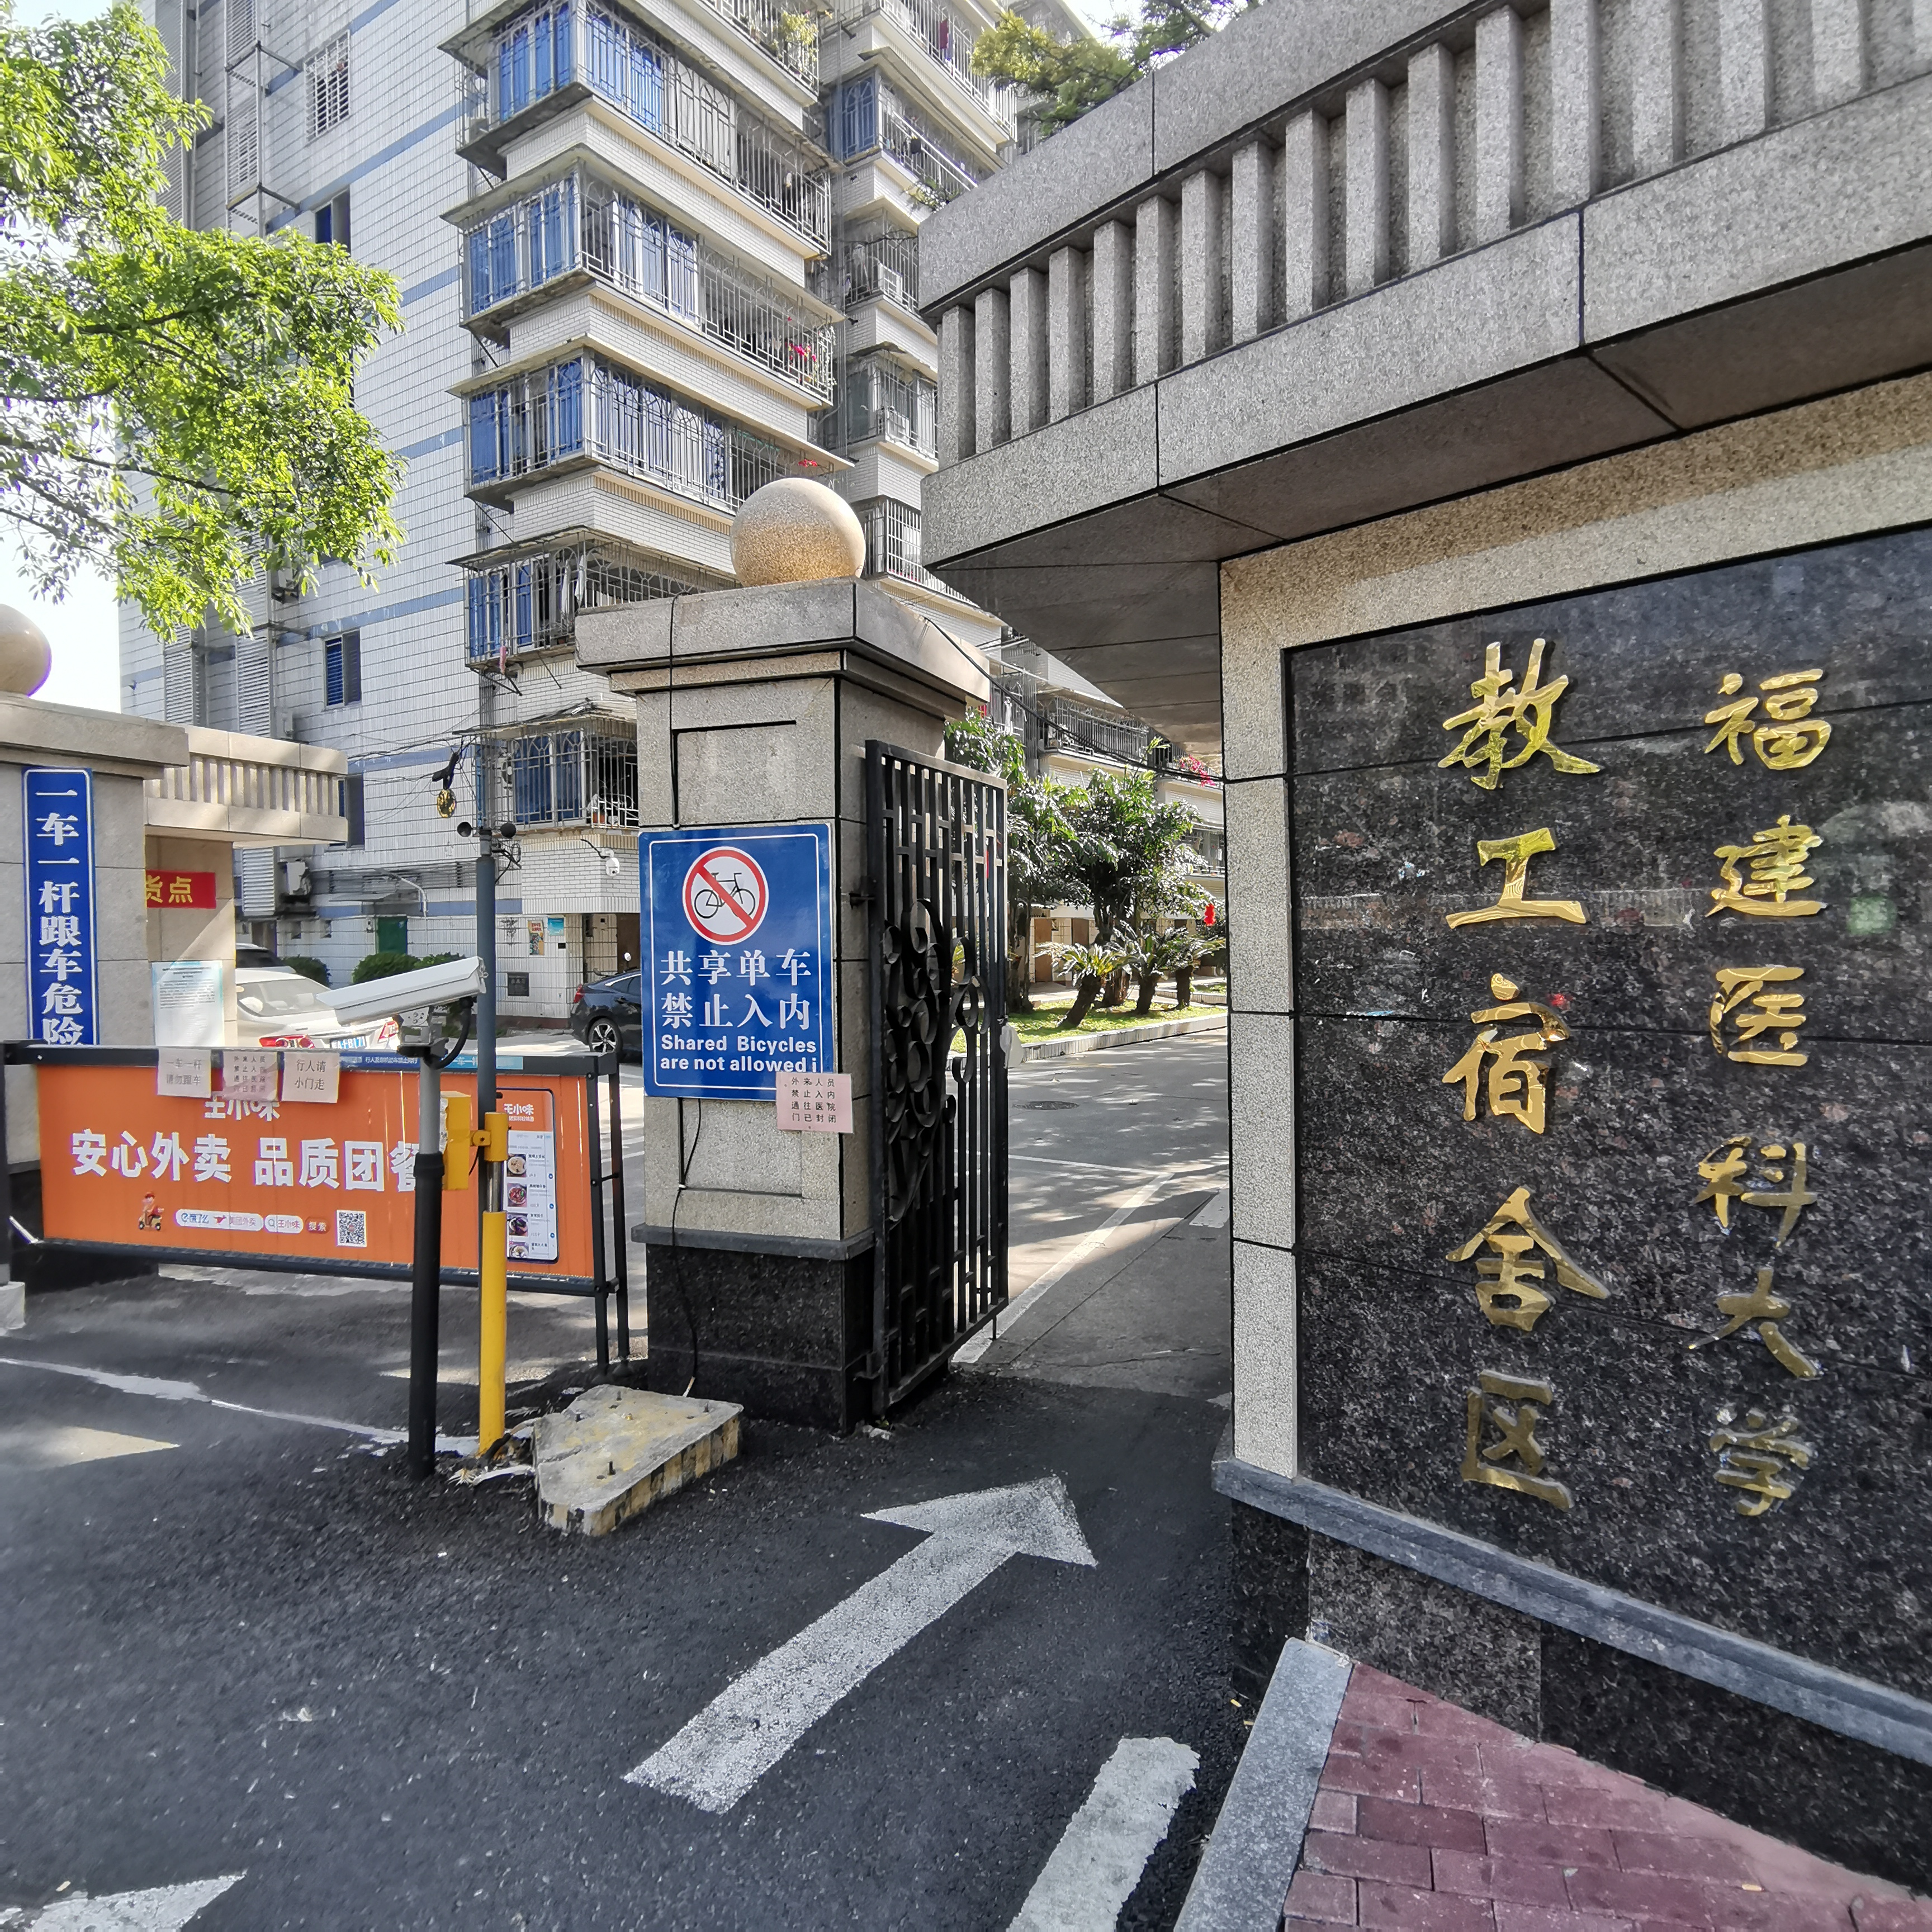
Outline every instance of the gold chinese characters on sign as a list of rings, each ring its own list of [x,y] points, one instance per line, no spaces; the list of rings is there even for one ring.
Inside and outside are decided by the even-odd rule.
[[[1555,1401],[1554,1390],[1548,1382],[1481,1371],[1478,1388],[1467,1391],[1466,1448],[1462,1470],[1462,1480],[1516,1491],[1567,1511],[1572,1505],[1571,1493],[1563,1483],[1545,1474],[1546,1454],[1534,1432],[1537,1424]]]
[[[1821,669],[1780,674],[1763,680],[1758,686],[1761,697],[1744,698],[1708,712],[1704,722],[1720,728],[1704,748],[1706,754],[1723,746],[1734,765],[1743,764],[1742,742],[1762,702],[1766,721],[1750,730],[1749,740],[1760,762],[1769,770],[1784,771],[1808,766],[1820,755],[1832,734],[1830,722],[1810,716],[1818,696]],[[1742,688],[1744,680],[1733,671],[1723,677],[1720,695],[1731,698]]]
[[[1754,832],[1750,844],[1725,844],[1715,849],[1724,884],[1711,890],[1712,905],[1707,910],[1707,917],[1726,909],[1754,916],[1786,917],[1816,916],[1823,910],[1823,902],[1789,896],[1816,883],[1803,869],[1810,852],[1820,847],[1823,841],[1806,824],[1792,825],[1789,813],[1781,814],[1774,826]],[[1748,861],[1750,875],[1745,879],[1739,868]]]
[[[1484,1030],[1461,1059],[1441,1078],[1444,1084],[1464,1084],[1464,1120],[1474,1121],[1486,1065],[1486,1098],[1492,1116],[1514,1118],[1534,1134],[1545,1132],[1548,1062],[1532,1057],[1570,1036],[1559,1016],[1547,1006],[1517,999],[1518,986],[1500,974],[1491,979],[1491,993],[1497,1004],[1472,1012],[1471,1022]],[[1535,1025],[1521,1033],[1501,1035],[1502,1024],[1518,1019],[1534,1019]]]
[[[1720,1294],[1717,1299],[1720,1312],[1730,1318],[1726,1326],[1714,1335],[1702,1337],[1688,1345],[1694,1351],[1725,1339],[1749,1327],[1782,1367],[1798,1379],[1814,1379],[1820,1372],[1820,1365],[1804,1354],[1783,1333],[1781,1324],[1792,1315],[1792,1305],[1773,1292],[1773,1270],[1768,1266],[1758,1270],[1754,1289]]]
[[[1534,856],[1556,850],[1554,835],[1546,827],[1508,838],[1478,840],[1478,860],[1484,866],[1500,860],[1504,868],[1502,887],[1495,904],[1446,914],[1446,922],[1454,929],[1500,920],[1551,919],[1578,924],[1586,922],[1582,905],[1574,900],[1536,900],[1525,897],[1529,860]]]
[[[1709,1007],[1709,1033],[1714,1051],[1733,1062],[1752,1065],[1794,1066],[1806,1065],[1809,1055],[1796,1051],[1800,1028],[1808,1018],[1803,1010],[1804,994],[1792,991],[1771,991],[1774,986],[1786,988],[1804,976],[1802,968],[1771,965],[1751,968],[1719,968],[1714,973],[1719,988]],[[1726,1025],[1735,1030],[1735,1041],[1726,1042]]]
[[[1532,644],[1524,683],[1516,688],[1514,670],[1502,666],[1500,642],[1486,646],[1484,673],[1469,686],[1474,705],[1443,721],[1444,730],[1465,732],[1457,747],[1438,761],[1438,770],[1458,765],[1469,770],[1474,783],[1484,790],[1495,790],[1503,772],[1519,768],[1540,753],[1558,771],[1574,775],[1595,774],[1600,768],[1549,742],[1554,708],[1570,684],[1567,675],[1556,677],[1546,685],[1539,682],[1546,640],[1538,638]]]
[[[1557,1285],[1591,1299],[1608,1299],[1608,1290],[1574,1262],[1532,1215],[1527,1187],[1519,1187],[1509,1196],[1489,1222],[1466,1243],[1450,1252],[1444,1258],[1458,1263],[1475,1258],[1478,1277],[1476,1290],[1478,1306],[1491,1324],[1530,1332],[1552,1304],[1551,1298],[1536,1285],[1546,1279],[1544,1262],[1534,1257],[1538,1252],[1553,1266]]]
[[[1796,1436],[1796,1421],[1787,1412],[1774,1425],[1762,1411],[1752,1410],[1745,1414],[1741,1426],[1734,1426],[1732,1412],[1726,1409],[1719,1414],[1718,1426],[1709,1438],[1709,1450],[1720,1459],[1714,1474],[1718,1484],[1747,1492],[1737,1498],[1737,1513],[1748,1517],[1760,1516],[1790,1497],[1810,1466],[1814,1452],[1810,1444]]]
[[[1698,1174],[1706,1185],[1694,1198],[1693,1206],[1711,1202],[1720,1226],[1729,1232],[1730,1203],[1736,1199],[1746,1206],[1782,1211],[1775,1244],[1781,1246],[1795,1230],[1801,1214],[1818,1198],[1808,1189],[1808,1154],[1805,1142],[1794,1140],[1788,1153],[1782,1143],[1763,1144],[1758,1152],[1766,1161],[1790,1161],[1789,1180],[1784,1167],[1767,1167],[1765,1181],[1754,1189],[1742,1185],[1750,1166],[1745,1151],[1752,1136],[1740,1135],[1731,1137],[1699,1162]],[[1768,1183],[1786,1184],[1774,1189]]]

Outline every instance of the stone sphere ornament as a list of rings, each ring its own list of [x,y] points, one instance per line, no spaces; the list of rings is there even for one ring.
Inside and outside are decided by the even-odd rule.
[[[0,607],[0,692],[25,695],[32,694],[46,682],[52,666],[50,645],[39,627],[27,614],[8,607]]]
[[[741,585],[752,586],[858,578],[865,568],[866,541],[862,527],[849,505],[826,485],[800,477],[769,482],[752,494],[737,511],[730,537],[733,569]]]

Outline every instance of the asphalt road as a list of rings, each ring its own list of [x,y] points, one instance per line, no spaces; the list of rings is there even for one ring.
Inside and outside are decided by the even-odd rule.
[[[196,1932],[282,1928],[1007,1927],[1123,1738],[1172,1739],[1199,1757],[1194,1782],[1119,1913],[1122,1927],[1171,1925],[1245,1733],[1226,1682],[1226,1520],[1206,1470],[1227,1415],[1224,1043],[1214,1035],[1120,1050],[1019,1073],[1013,1081],[1015,1288],[1049,1277],[971,1370],[957,1370],[888,1430],[842,1438],[754,1423],[740,1460],[606,1540],[566,1542],[534,1522],[526,1484],[411,1484],[383,1434],[403,1421],[407,1294],[390,1286],[210,1272],[34,1298],[27,1330],[0,1341],[0,1923],[31,1927],[52,1901],[241,1876],[189,1921]],[[718,1814],[623,1778],[751,1666],[921,1544],[921,1534],[866,1514],[1048,1476],[1062,1480],[1094,1563],[1009,1558],[820,1718],[734,1808]],[[530,1297],[512,1308],[511,1358],[548,1399],[580,1383],[590,1332],[581,1306]],[[446,1297],[446,1426],[462,1419],[466,1297]]]

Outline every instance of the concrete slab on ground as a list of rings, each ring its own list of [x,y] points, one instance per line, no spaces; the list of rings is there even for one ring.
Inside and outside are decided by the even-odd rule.
[[[737,1456],[741,1406],[615,1385],[604,1385],[588,1390],[562,1412],[538,1417],[534,1426],[533,1449],[538,1513],[549,1527],[590,1536],[607,1535],[652,1504]]]

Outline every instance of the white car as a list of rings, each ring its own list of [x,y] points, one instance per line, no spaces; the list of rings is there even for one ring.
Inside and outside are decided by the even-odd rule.
[[[236,974],[239,1043],[244,1046],[294,1048],[362,1047],[378,1051],[394,1048],[400,1036],[396,1021],[350,1025],[338,1020],[328,988],[286,967],[238,966]]]

